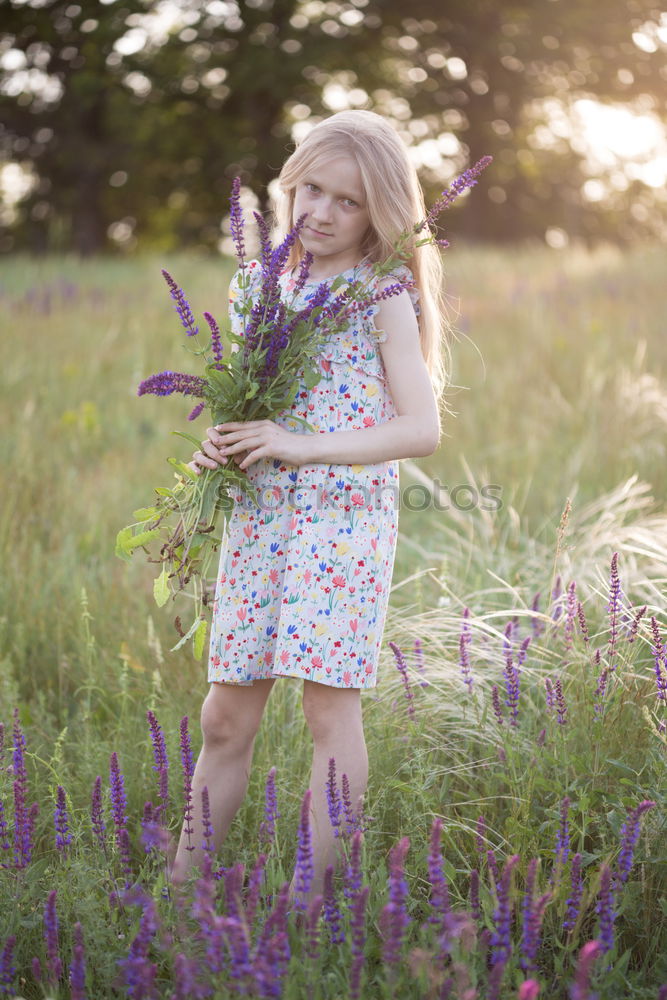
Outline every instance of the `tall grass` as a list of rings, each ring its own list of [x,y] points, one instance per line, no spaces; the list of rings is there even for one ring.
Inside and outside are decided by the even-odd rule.
[[[433,924],[427,852],[434,818],[441,817],[444,868],[454,912],[468,912],[471,872],[480,872],[482,916],[450,934],[458,979],[451,996],[464,996],[464,968],[479,996],[486,996],[497,897],[476,833],[480,814],[500,869],[513,854],[521,856],[512,878],[514,953],[504,972],[501,996],[516,996],[521,980],[534,976],[546,997],[568,997],[580,947],[600,933],[594,906],[605,866],[617,867],[626,810],[650,799],[630,878],[619,892],[614,947],[594,964],[596,986],[606,997],[654,997],[665,980],[665,706],[657,695],[651,615],[664,638],[667,523],[664,506],[665,349],[659,330],[665,251],[648,247],[623,256],[611,248],[590,254],[450,250],[448,288],[461,302],[454,380],[460,387],[441,450],[427,461],[401,463],[401,479],[446,504],[445,492],[458,484],[500,484],[502,504],[498,512],[414,502],[400,511],[400,535],[379,687],[363,698],[371,769],[363,849],[365,878],[370,887],[362,996],[438,996],[445,986]],[[149,256],[134,261],[12,258],[2,262],[2,361],[6,431],[2,439],[0,714],[10,747],[14,706],[26,737],[30,799],[40,802],[33,857],[26,869],[0,872],[0,943],[15,934],[15,985],[26,998],[45,995],[30,970],[33,955],[43,958],[43,910],[49,891],[56,888],[64,963],[71,959],[74,921],[84,928],[89,996],[132,996],[119,970],[137,930],[141,906],[110,907],[112,879],[125,881],[117,852],[105,863],[90,831],[90,788],[99,774],[108,797],[110,753],[117,751],[126,779],[132,860],[131,877],[157,898],[160,918],[173,934],[177,911],[159,896],[161,863],[140,846],[142,804],[156,795],[145,710],[155,710],[164,729],[171,761],[172,833],[181,826],[178,724],[188,714],[195,753],[199,749],[198,712],[205,690],[205,665],[169,648],[177,639],[171,615],[153,608],[151,566],[114,559],[114,534],[155,485],[172,478],[165,454],[184,454],[182,442],[168,434],[186,419],[184,401],[136,399],[140,378],[160,367],[188,368],[189,361],[158,269],[165,266],[184,287],[196,312],[224,318],[230,264]],[[308,778],[309,740],[300,708],[300,684],[277,684],[259,734],[248,796],[216,863],[252,867],[258,852],[265,776],[275,765],[281,814],[277,840],[267,862],[266,891],[273,898],[295,863],[298,816]],[[564,797],[569,798],[570,851],[546,909],[536,971],[521,970],[521,905],[530,859],[538,857],[537,890],[547,892]],[[284,995],[340,997],[349,989],[350,946],[324,940],[317,973],[304,959],[303,934],[289,924],[292,953]],[[404,836],[411,839],[405,863],[410,921],[396,969],[383,957],[381,912],[388,900],[389,854]],[[515,660],[526,638],[516,728],[493,714],[492,687],[506,700],[508,646]],[[575,931],[563,932],[573,855],[579,852],[585,893]],[[66,790],[73,842],[65,858],[56,848],[52,816],[58,784]],[[610,652],[610,566],[616,551],[622,588],[616,660]],[[153,951],[162,996],[171,996],[178,941]],[[574,582],[590,636],[585,643],[578,618],[568,639],[567,589]],[[561,683],[568,721],[547,709],[544,678]],[[0,787],[11,838],[13,773],[7,749]],[[460,669],[460,639],[466,621],[471,686]],[[410,700],[389,641],[405,654]],[[605,662],[612,666],[604,696],[596,693]],[[631,643],[632,616],[646,606]],[[55,995],[70,996],[65,975]],[[274,904],[260,906],[258,928]]]

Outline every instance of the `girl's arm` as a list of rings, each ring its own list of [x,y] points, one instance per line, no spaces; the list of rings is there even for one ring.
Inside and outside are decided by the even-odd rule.
[[[359,430],[314,433],[302,435],[302,464],[371,464],[398,459],[430,455],[438,448],[441,429],[437,405],[430,377],[422,353],[416,316],[408,293],[404,291],[380,302],[376,325],[388,334],[380,348],[391,396],[398,415],[387,422]]]

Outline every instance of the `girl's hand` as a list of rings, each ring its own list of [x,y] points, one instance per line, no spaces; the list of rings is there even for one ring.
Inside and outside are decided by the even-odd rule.
[[[245,469],[260,458],[275,458],[291,465],[300,465],[306,462],[306,434],[287,430],[269,419],[266,420],[224,423],[209,429],[211,440],[218,445],[218,453],[223,457],[234,457],[240,468]]]
[[[214,470],[220,465],[227,464],[228,458],[222,455],[220,451],[221,436],[214,427],[209,427],[206,432],[208,437],[202,442],[202,449],[198,450],[193,453],[193,459],[187,466],[199,475],[204,467]],[[237,462],[246,457],[246,451],[241,454],[234,457]]]

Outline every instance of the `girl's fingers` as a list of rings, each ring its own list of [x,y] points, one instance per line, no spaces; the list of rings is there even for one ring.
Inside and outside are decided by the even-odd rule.
[[[215,462],[224,464],[227,460],[225,457],[221,456],[218,448],[210,440],[205,440],[202,444],[202,451],[211,459]]]
[[[199,465],[213,470],[217,469],[219,462],[217,462],[201,452],[202,451],[196,451],[193,456],[193,460]]]

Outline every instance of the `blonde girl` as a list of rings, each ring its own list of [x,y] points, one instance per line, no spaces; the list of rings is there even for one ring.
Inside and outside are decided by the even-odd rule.
[[[326,867],[336,862],[336,843],[329,818],[325,791],[330,758],[335,758],[338,780],[346,773],[354,806],[361,811],[368,778],[368,759],[362,723],[361,692],[374,687],[393,568],[398,526],[398,460],[431,455],[440,444],[440,405],[446,381],[448,352],[443,316],[441,258],[436,245],[413,246],[411,255],[377,284],[378,291],[398,280],[415,279],[414,287],[382,300],[351,319],[346,330],[333,337],[319,360],[323,377],[312,391],[302,387],[290,409],[272,421],[233,422],[211,427],[190,465],[197,472],[234,459],[258,488],[263,503],[249,506],[239,491],[221,552],[213,611],[208,668],[210,687],[201,711],[203,746],[193,775],[195,850],[191,852],[183,830],[171,873],[177,886],[202,859],[201,789],[208,787],[216,849],[221,845],[246,792],[255,738],[269,695],[278,677],[303,680],[303,709],[314,747],[310,780],[314,880],[302,903],[321,891]],[[286,161],[278,178],[277,220],[284,236],[304,212],[307,218],[280,279],[282,294],[304,305],[321,282],[340,275],[347,281],[372,279],[370,265],[387,260],[399,235],[426,216],[422,190],[404,145],[393,127],[377,113],[356,110],[337,113],[315,125]],[[239,295],[240,269],[230,284],[230,318],[234,331],[243,333],[243,318],[234,307]],[[296,273],[307,250],[313,255],[309,281],[299,290]],[[256,259],[246,264],[252,290],[260,279],[261,264]],[[306,418],[316,432],[306,432],[291,416]]]

